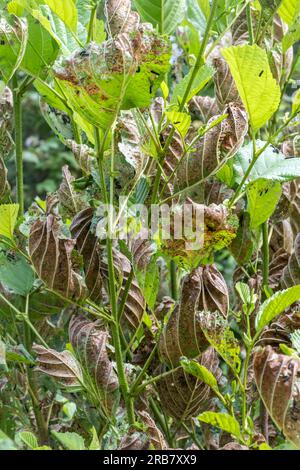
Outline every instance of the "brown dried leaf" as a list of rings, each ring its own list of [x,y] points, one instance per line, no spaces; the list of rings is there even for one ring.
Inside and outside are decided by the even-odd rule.
[[[287,265],[284,269],[282,274],[281,283],[283,288],[287,288],[296,285],[300,284],[300,232],[295,239],[294,250],[293,254],[290,257]]]
[[[242,108],[242,103],[236,86],[228,65],[224,59],[220,57],[216,57],[213,61],[213,64],[217,72],[214,75],[215,91],[217,104],[220,112],[224,112],[223,111],[229,103],[235,103]]]
[[[156,450],[164,450],[168,449],[168,447],[166,443],[162,433],[158,428],[155,423],[155,422],[151,417],[146,411],[141,411],[143,412],[139,412],[139,417],[141,418],[142,422],[146,427],[147,428],[146,432],[150,440],[150,445]]]
[[[271,417],[278,427],[283,433],[287,439],[291,441],[296,447],[300,449],[300,390],[299,386],[300,370],[300,360],[297,358],[275,353],[271,346],[267,346],[266,348],[258,350],[255,354],[254,359],[254,368],[256,384],[261,397]]]
[[[84,174],[89,175],[92,169],[96,163],[95,153],[94,149],[93,149],[88,146],[84,144],[78,144],[72,140],[67,140],[66,145],[72,152],[77,162]]]
[[[202,330],[202,320],[199,315],[199,312],[206,312],[207,316],[215,318],[216,322],[211,322],[210,329],[213,328],[216,334],[222,334],[224,327],[223,321],[218,322],[218,316],[227,316],[229,299],[229,295],[227,286],[223,277],[215,266],[204,266],[196,269],[190,275],[186,276],[184,280],[179,304],[175,307],[160,339],[159,348],[160,355],[169,363],[173,366],[177,366],[182,356],[192,359],[200,356],[209,346],[208,342],[205,335]]]
[[[57,192],[57,195],[59,200],[60,206],[64,213],[69,217],[73,217],[81,210],[86,206],[86,202],[83,199],[83,195],[76,192],[72,184],[75,180],[75,177],[73,177],[67,165],[65,165],[62,170],[62,174],[63,178],[62,182]]]
[[[119,445],[118,450],[126,451],[130,451],[149,450],[150,445],[150,441],[149,436],[145,433],[132,428],[129,431],[121,440]]]
[[[77,214],[73,220],[70,229],[73,238],[76,239],[76,247],[78,251],[83,258],[84,265],[85,279],[86,284],[89,291],[89,296],[94,302],[98,303],[102,298],[102,294],[103,280],[101,271],[102,259],[102,251],[98,239],[94,233],[92,233],[91,229],[94,212],[94,208],[86,208]]]
[[[183,189],[188,186],[193,185],[214,172],[220,166],[221,162],[225,162],[236,154],[236,153],[243,144],[245,136],[248,130],[248,119],[247,114],[244,108],[234,103],[229,103],[224,110],[224,114],[228,114],[228,117],[207,131],[203,138],[199,139],[195,145],[195,151],[191,154],[182,159],[182,161],[178,168],[176,175],[176,183],[179,189]],[[210,119],[207,125],[210,126],[221,116],[217,115]]]
[[[246,211],[242,216],[236,238],[232,242],[230,246],[230,250],[238,264],[242,266],[250,260],[253,253],[254,243],[252,237],[252,233],[250,227],[250,216]]]
[[[128,33],[136,31],[139,26],[140,22],[140,18],[138,13],[134,11],[131,11],[131,0],[105,0],[105,15],[107,19],[107,27],[111,35],[114,36],[120,33]]]
[[[5,195],[9,188],[9,185],[7,179],[7,169],[1,157],[0,158],[0,199]]]
[[[70,239],[64,238],[61,233],[61,228],[58,217],[50,213],[45,220],[37,220],[31,228],[29,239],[29,251],[33,265],[38,275],[48,288],[63,295],[64,297],[76,300],[82,299],[86,297],[86,287],[81,276],[73,270],[72,253],[75,245],[75,241]]]
[[[295,330],[300,329],[300,312],[299,305],[295,307],[291,307],[288,312],[281,315],[273,322],[263,330],[260,339],[257,344],[264,346],[270,345],[273,347],[277,347],[281,344],[286,344],[290,347],[292,346],[290,336]]]
[[[199,121],[203,124],[207,124],[210,119],[218,114],[218,107],[215,99],[208,96],[196,96],[189,102],[189,109],[195,119]]]
[[[82,366],[90,375],[96,386],[102,400],[102,402],[106,409],[111,410],[116,398],[115,392],[119,389],[118,379],[111,361],[108,354],[108,346],[109,334],[105,327],[100,322],[92,322],[86,319],[82,316],[74,315],[70,321],[69,330],[69,335],[70,341],[79,359]]]
[[[162,407],[167,414],[179,420],[183,421],[196,416],[202,411],[209,409],[211,400],[211,390],[209,386],[189,374],[185,373],[183,369],[179,368],[173,373],[158,381],[157,386],[159,396]],[[219,380],[221,373],[219,366],[219,361],[216,353],[213,348],[209,348],[200,358],[199,363],[204,366]]]
[[[5,87],[0,95],[0,157],[4,158],[8,156],[11,151],[14,144],[13,142],[12,133],[14,128],[13,107],[13,94],[9,87]]]
[[[35,370],[55,378],[61,385],[68,387],[73,387],[80,386],[82,382],[82,372],[74,356],[68,351],[58,352],[52,349],[48,349],[39,345],[33,345],[33,350],[37,355],[37,360],[38,364]]]

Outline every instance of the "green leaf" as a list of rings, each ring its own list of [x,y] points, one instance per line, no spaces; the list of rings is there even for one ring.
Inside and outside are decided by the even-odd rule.
[[[295,113],[300,111],[300,89],[299,89],[294,96],[292,106],[292,112]]]
[[[13,240],[13,234],[17,219],[18,218],[19,206],[18,204],[7,204],[5,205],[0,205],[0,236],[3,236],[9,239]]]
[[[70,30],[76,33],[77,27],[78,16],[76,6],[73,0],[39,0],[38,4],[39,3],[48,5],[51,9],[63,22]]]
[[[284,53],[300,39],[300,23],[299,25],[300,18],[300,14],[293,24],[291,24],[288,31],[284,36],[282,40],[282,44],[283,52]]]
[[[8,370],[6,360],[6,346],[4,342],[0,339],[0,374],[3,370],[5,372]]]
[[[300,12],[300,0],[282,0],[282,1],[278,9],[278,12],[281,18],[288,24],[292,24],[296,17]]]
[[[166,116],[175,128],[180,134],[183,138],[185,137],[190,127],[191,123],[191,117],[189,114],[183,113],[176,111],[168,111],[167,113],[166,111]]]
[[[17,346],[15,346],[7,345],[6,352],[6,358],[7,362],[21,363],[29,365],[35,365],[35,362],[33,358],[28,352],[22,344],[21,344]]]
[[[262,127],[270,118],[278,108],[280,101],[280,88],[273,76],[269,64],[267,54],[265,50],[256,45],[231,46],[230,48],[222,49],[223,56],[227,62],[234,79],[241,98],[248,113],[252,128],[255,132]]]
[[[54,62],[59,52],[59,47],[57,43],[45,28],[32,17],[28,15],[27,19],[28,29],[28,38],[27,45],[20,68],[29,74],[35,77],[45,78],[47,76],[51,66]]]
[[[92,439],[89,445],[89,450],[95,451],[100,449],[100,442],[95,427],[92,427],[91,433],[92,435]]]
[[[159,32],[167,35],[172,33],[181,22],[183,20],[185,11],[185,0],[133,0],[136,8],[144,21],[152,23],[156,27],[158,27]]]
[[[36,436],[32,433],[28,431],[22,431],[24,432],[20,432],[18,435],[27,447],[33,450],[37,448],[38,446],[38,442]]]
[[[47,83],[38,79],[36,80],[35,80],[33,84],[43,100],[52,107],[56,109],[58,109],[66,113],[69,111],[65,104],[63,99],[56,90],[50,87]]]
[[[250,228],[254,229],[258,227],[266,221],[273,213],[278,203],[281,196],[282,192],[281,184],[276,181],[261,179],[252,182],[248,184],[246,192],[248,201],[248,211],[250,215]]]
[[[288,159],[280,152],[275,148],[270,145],[266,149],[259,157],[253,167],[248,178],[247,182],[265,179],[282,182],[290,181],[296,178],[300,177],[300,158],[292,158]],[[233,159],[233,165],[235,181],[237,183],[241,182],[245,173],[246,172],[253,157],[253,147],[251,142],[250,142],[242,148]],[[257,140],[257,150],[260,150],[265,144],[265,142]]]
[[[63,433],[61,432],[51,431],[51,434],[65,449],[70,450],[85,450],[85,443],[83,438],[79,434],[72,432],[67,432]]]
[[[211,66],[203,65],[199,70],[196,76],[191,89],[187,98],[186,103],[189,103],[190,100],[201,91],[211,78],[213,77],[214,71]],[[188,74],[177,84],[175,86],[172,97],[171,104],[180,104],[184,96],[186,90],[191,78],[193,72],[193,68],[191,68]]]
[[[197,0],[197,2],[201,10],[205,16],[205,17],[207,21],[210,15],[210,5],[209,0]]]
[[[214,390],[216,391],[218,390],[218,386],[217,381],[213,374],[204,366],[198,363],[197,361],[193,360],[188,360],[187,358],[183,358],[182,360],[181,358],[180,364],[186,372],[192,375],[198,379],[202,381],[208,385]]]
[[[31,291],[34,281],[35,277],[34,272],[31,267],[23,257],[14,256],[16,257],[8,256],[2,252],[0,255],[0,282],[4,284],[8,289],[15,293],[19,295],[27,295]]]
[[[0,24],[0,76],[6,84],[10,81],[15,72],[19,67],[24,55],[28,37],[28,31],[26,22],[22,19],[11,16],[5,16],[1,13]]]
[[[14,441],[11,439],[0,429],[0,450],[18,450]]]
[[[235,288],[239,295],[244,305],[246,305],[250,302],[251,298],[251,294],[249,286],[247,284],[240,282],[238,282],[235,286]]]
[[[278,292],[265,301],[261,306],[258,312],[256,319],[256,330],[259,332],[277,316],[282,313],[294,303],[300,299],[300,285],[297,285],[283,291]]]
[[[196,418],[200,421],[217,427],[233,435],[238,438],[242,437],[239,424],[236,419],[228,414],[224,413],[209,412],[205,412]]]

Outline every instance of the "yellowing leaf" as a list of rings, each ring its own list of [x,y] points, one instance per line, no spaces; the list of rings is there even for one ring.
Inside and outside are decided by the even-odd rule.
[[[228,414],[224,413],[205,412],[198,416],[198,420],[219,428],[226,432],[227,432],[239,438],[241,434],[240,429],[239,423],[233,417]]]
[[[0,205],[0,236],[3,236],[12,240],[13,238],[13,234],[17,219],[18,216],[19,206],[18,204],[8,204],[6,205]]]
[[[251,124],[254,131],[260,129],[270,118],[278,108],[280,101],[280,88],[273,76],[269,65],[266,51],[256,45],[243,45],[230,47],[222,50],[222,53],[229,66],[241,98],[248,113]]]
[[[250,228],[257,228],[269,218],[273,213],[280,198],[282,191],[280,182],[277,181],[260,179],[250,183],[247,188],[248,208],[249,213],[251,221]]]
[[[48,5],[51,9],[64,23],[71,31],[76,32],[77,26],[78,17],[77,10],[75,4],[73,0],[39,0],[39,3]]]
[[[291,24],[294,20],[298,13],[300,13],[300,0],[283,0],[280,5],[278,9],[278,12],[280,16],[287,24]]]
[[[180,134],[183,138],[186,135],[190,127],[191,123],[191,116],[185,113],[183,113],[175,111],[169,111],[171,112],[166,112],[166,115],[169,120],[175,128]]]

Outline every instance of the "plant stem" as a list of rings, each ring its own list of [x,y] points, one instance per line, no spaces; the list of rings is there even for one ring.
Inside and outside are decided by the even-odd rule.
[[[87,44],[91,41],[94,40],[94,35],[95,21],[97,16],[98,2],[98,0],[93,7],[90,17],[88,29]]]
[[[263,286],[264,290],[268,288],[269,282],[269,265],[270,261],[269,248],[269,237],[268,226],[269,224],[267,220],[266,222],[262,224],[263,248],[262,246],[263,262]]]
[[[113,252],[112,236],[113,232],[113,227],[112,210],[109,210],[108,219],[108,231],[106,241],[109,280],[108,278],[110,299],[112,312],[112,316],[115,321],[111,325],[112,339],[115,350],[115,354],[118,377],[121,391],[126,407],[129,425],[133,425],[135,421],[134,406],[134,401],[130,393],[129,387],[124,367],[120,331],[119,313],[118,309],[115,286],[116,286]],[[112,146],[111,165],[110,188],[110,201],[107,194],[103,167],[104,141],[100,146],[100,138],[99,129],[95,129],[96,146],[96,150],[98,158],[99,173],[104,200],[106,204],[110,203],[112,209],[114,198],[114,165],[115,147],[114,137],[115,122],[112,127]]]
[[[249,38],[249,44],[252,45],[253,45],[254,41],[254,37],[252,20],[251,13],[251,5],[249,2],[246,7],[247,24],[248,28]]]
[[[33,371],[30,365],[26,367],[27,373],[27,377],[29,388],[29,392],[31,397],[33,410],[34,412],[37,428],[40,446],[48,442],[48,426],[46,421],[41,410],[37,387],[36,383],[36,379]],[[24,341],[27,351],[31,352],[32,345],[32,341],[31,332],[30,328],[26,321],[24,321]],[[26,301],[26,316],[30,315],[29,314],[29,296],[27,296]]]
[[[21,95],[18,89],[18,83],[16,75],[12,78],[13,90],[13,101],[14,113],[15,135],[15,144],[16,166],[16,173],[17,197],[17,201],[19,205],[19,214],[21,217],[24,213],[24,190],[23,177],[24,179],[23,170],[23,143],[22,120],[22,106]]]
[[[171,293],[172,297],[174,300],[178,300],[178,287],[177,272],[177,268],[176,264],[174,260],[171,260],[170,263],[170,277]]]
[[[179,106],[179,112],[183,111],[196,77],[199,70],[204,63],[204,55],[206,46],[208,42],[212,24],[213,22],[218,1],[217,0],[213,0],[208,21],[206,27],[204,35],[197,58],[196,62],[193,69],[191,76],[181,102]],[[158,166],[154,183],[151,201],[152,205],[156,203],[157,195],[159,187],[162,171],[161,167]],[[173,127],[169,134],[162,151],[159,155],[159,160],[160,166],[162,163],[176,131],[175,127]]]

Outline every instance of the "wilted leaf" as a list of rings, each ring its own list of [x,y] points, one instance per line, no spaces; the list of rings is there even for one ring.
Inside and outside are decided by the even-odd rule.
[[[246,211],[243,215],[238,229],[236,238],[232,242],[230,246],[230,250],[239,265],[243,265],[247,263],[251,259],[254,248],[254,243],[252,237],[252,233],[250,227],[250,216]]]
[[[140,23],[140,19],[138,13],[131,10],[131,0],[105,0],[105,12],[107,20],[107,26],[109,33],[113,36],[122,33],[127,33],[134,32],[138,28]]]
[[[199,357],[201,353],[207,349],[209,344],[202,330],[202,322],[199,316],[199,312],[204,311],[207,317],[211,316],[211,323],[208,328],[214,330],[214,334],[222,336],[222,332],[224,329],[224,322],[222,322],[222,316],[227,317],[229,296],[227,286],[222,276],[215,266],[207,266],[203,267],[199,267],[184,279],[179,305],[175,307],[161,337],[159,347],[160,355],[174,366],[178,364],[183,355],[189,359]],[[217,314],[214,313],[219,311],[219,319]]]
[[[147,434],[150,441],[151,448],[155,449],[156,450],[165,450],[168,448],[162,433],[158,428],[155,422],[151,417],[146,411],[141,411],[143,412],[139,412],[139,417],[141,418],[142,422],[146,427],[146,434]]]
[[[213,64],[216,70],[214,77],[215,88],[216,96],[216,100],[220,111],[222,112],[226,106],[230,103],[235,102],[241,106],[242,104],[238,91],[228,65],[225,60],[219,57],[217,57],[213,60]]]
[[[269,345],[266,348],[258,350],[254,356],[254,368],[256,384],[261,397],[271,417],[278,427],[283,433],[287,439],[291,441],[299,450],[300,446],[300,433],[299,398],[300,400],[299,391],[300,363],[298,358],[277,354]]]
[[[192,113],[196,119],[201,121],[203,123],[207,124],[210,119],[214,116],[218,115],[218,107],[215,99],[208,96],[196,96],[189,102],[189,108]]]
[[[37,355],[37,366],[35,370],[50,376],[57,380],[62,385],[66,387],[74,387],[81,386],[82,380],[82,372],[74,356],[68,351],[58,352],[52,349],[48,349],[39,345],[34,345],[32,349]]]
[[[256,45],[246,45],[242,46],[235,46],[228,48],[222,50],[222,53],[229,66],[237,87],[239,94],[248,113],[250,122],[254,131],[260,129],[276,111],[279,105],[280,97],[280,89],[272,75],[270,68],[266,51]]]
[[[6,193],[9,187],[7,179],[7,169],[1,157],[0,158],[0,201]]]
[[[202,381],[185,372],[181,367],[168,376],[158,381],[157,386],[161,404],[165,412],[169,415],[183,422],[189,418],[197,416],[201,411],[209,408],[211,400],[211,391],[209,386]],[[199,361],[201,365],[205,366],[218,380],[221,374],[219,367],[219,362],[216,354],[213,348],[209,348],[201,357]]]
[[[81,210],[85,207],[86,203],[83,198],[83,194],[76,192],[72,183],[75,181],[75,177],[71,173],[68,166],[64,166],[62,170],[62,174],[63,178],[62,182],[58,190],[57,194],[59,201],[61,207],[68,217],[73,217]]]
[[[81,276],[73,269],[72,254],[76,241],[65,238],[62,234],[59,219],[54,215],[50,213],[45,220],[38,220],[31,226],[29,241],[29,250],[32,262],[37,273],[41,280],[46,284],[48,288],[57,292],[67,298],[78,299],[84,298],[87,294],[85,285]]]
[[[4,159],[5,160],[9,155],[13,147],[13,141],[12,134],[14,127],[13,100],[13,96],[12,92],[9,87],[5,87],[0,90],[0,160]],[[1,174],[0,179],[2,182],[4,178],[5,168],[3,170],[3,161],[1,164]],[[0,196],[1,194],[1,188],[0,190]]]
[[[288,262],[284,269],[282,273],[281,283],[284,288],[293,287],[291,286],[300,285],[300,234],[298,234],[295,240],[294,251],[289,258]]]
[[[104,408],[110,411],[117,397],[116,392],[119,386],[118,379],[108,355],[108,343],[109,335],[107,330],[101,324],[90,321],[81,316],[76,315],[72,317],[69,327],[69,333],[70,341],[77,355],[84,370],[88,372],[91,378],[94,382],[96,386]]]

